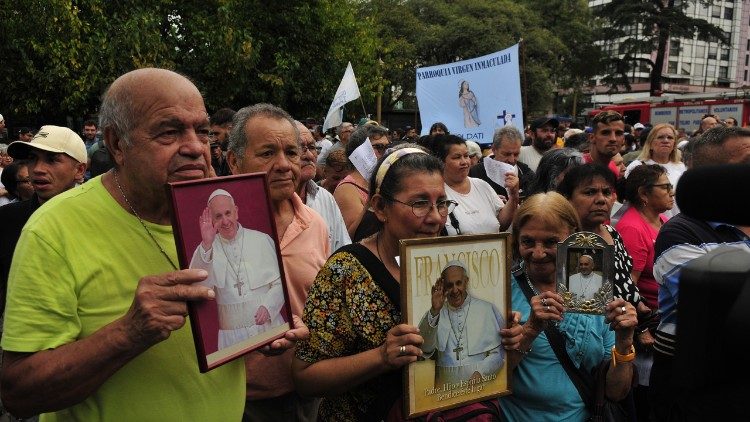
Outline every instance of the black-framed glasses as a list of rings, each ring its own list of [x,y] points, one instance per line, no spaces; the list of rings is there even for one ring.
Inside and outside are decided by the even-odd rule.
[[[316,153],[320,153],[322,149],[322,147],[320,147],[312,145],[300,145],[300,153],[303,154],[309,151]]]
[[[663,188],[667,190],[667,192],[671,192],[674,191],[674,186],[670,183],[665,183],[661,184],[653,184],[650,186],[654,187],[658,187]]]
[[[383,153],[392,145],[388,144],[372,144],[373,149],[381,153]]]
[[[395,202],[411,207],[413,214],[417,217],[424,217],[430,212],[433,206],[435,207],[440,215],[444,217],[448,216],[455,208],[459,204],[455,201],[451,200],[439,200],[434,203],[427,200],[417,200],[410,203],[404,202],[390,196],[389,199]]]

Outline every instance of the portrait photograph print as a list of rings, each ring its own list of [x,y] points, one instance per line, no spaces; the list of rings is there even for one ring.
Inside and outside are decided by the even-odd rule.
[[[568,312],[604,315],[606,304],[613,299],[613,247],[607,244],[599,235],[589,232],[579,232],[572,235],[558,245],[557,265],[558,292],[563,298],[563,304]]]
[[[405,414],[410,418],[438,410],[450,408],[510,393],[506,354],[501,344],[500,329],[505,328],[509,315],[510,248],[508,234],[488,234],[405,240],[400,245],[401,297],[405,323],[417,326],[424,339],[422,347],[423,358],[409,365],[405,372],[404,393]]]
[[[181,268],[205,269],[209,276],[200,284],[215,290],[215,300],[188,302],[188,310],[200,371],[206,372],[261,347],[282,336],[290,327],[291,317],[286,285],[274,220],[272,214],[265,173],[171,183],[167,187],[171,200],[172,221]]]

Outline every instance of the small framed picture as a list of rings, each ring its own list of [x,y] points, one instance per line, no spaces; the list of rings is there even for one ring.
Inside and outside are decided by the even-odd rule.
[[[605,305],[613,299],[614,250],[613,246],[607,244],[601,236],[591,232],[578,232],[570,236],[558,245],[557,264],[557,272],[558,292],[563,298],[567,312],[603,315],[605,311]]]
[[[469,235],[400,241],[401,295],[404,322],[418,327],[424,339],[422,359],[409,365],[404,374],[404,411],[409,418],[440,410],[501,396],[510,393],[506,354],[501,344],[500,329],[505,328],[510,315],[510,251],[508,234]]]
[[[170,183],[167,188],[171,201],[172,222],[181,268],[199,268],[208,271],[208,278],[200,284],[215,289],[215,300],[188,302],[188,309],[200,370],[206,372],[252,351],[282,336],[290,327],[291,317],[287,290],[275,226],[268,194],[268,187],[265,172],[245,175]]]

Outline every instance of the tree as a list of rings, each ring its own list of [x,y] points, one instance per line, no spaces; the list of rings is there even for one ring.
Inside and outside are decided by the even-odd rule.
[[[688,0],[676,2],[675,0],[613,0],[601,7],[597,14],[606,22],[600,38],[603,42],[610,42],[628,36],[628,30],[637,24],[640,31],[637,37],[629,37],[619,42],[619,55],[610,58],[609,67],[611,71],[603,80],[616,90],[619,85],[624,85],[629,91],[630,87],[627,75],[638,63],[646,63],[650,68],[650,92],[653,97],[661,94],[661,78],[668,40],[672,37],[677,38],[696,38],[703,41],[716,40],[726,44],[728,40],[720,28],[709,23],[704,19],[688,17],[686,12],[689,5],[700,3],[707,6],[714,2],[710,0]],[[653,60],[649,57],[655,51],[657,56]]]

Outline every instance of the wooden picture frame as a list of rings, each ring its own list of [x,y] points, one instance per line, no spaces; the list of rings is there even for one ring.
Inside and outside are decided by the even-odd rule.
[[[243,175],[170,183],[167,187],[171,207],[172,223],[181,269],[201,268],[209,272],[209,276],[202,284],[213,288],[216,293],[215,300],[188,302],[188,310],[200,371],[206,372],[263,346],[284,335],[291,327],[291,316],[287,288],[276,229],[271,207],[266,173],[253,173]],[[208,249],[204,245],[213,229],[214,235]]]
[[[438,410],[451,408],[504,395],[510,394],[507,354],[500,342],[499,329],[504,328],[511,317],[510,288],[511,247],[508,233],[495,234],[454,236],[425,239],[404,240],[400,242],[401,293],[403,322],[420,328],[420,333],[425,339],[423,346],[424,357],[408,366],[404,372],[404,413],[410,418]],[[432,316],[433,287],[440,285],[448,289],[435,299],[442,305],[436,316]],[[481,336],[471,333],[481,326]],[[461,281],[461,273],[468,277]]]
[[[581,313],[597,315],[605,315],[605,305],[613,300],[614,262],[614,247],[607,244],[601,236],[592,232],[577,232],[568,237],[558,245],[557,262],[557,286],[558,292],[563,298],[563,304],[566,308],[566,312]]]

